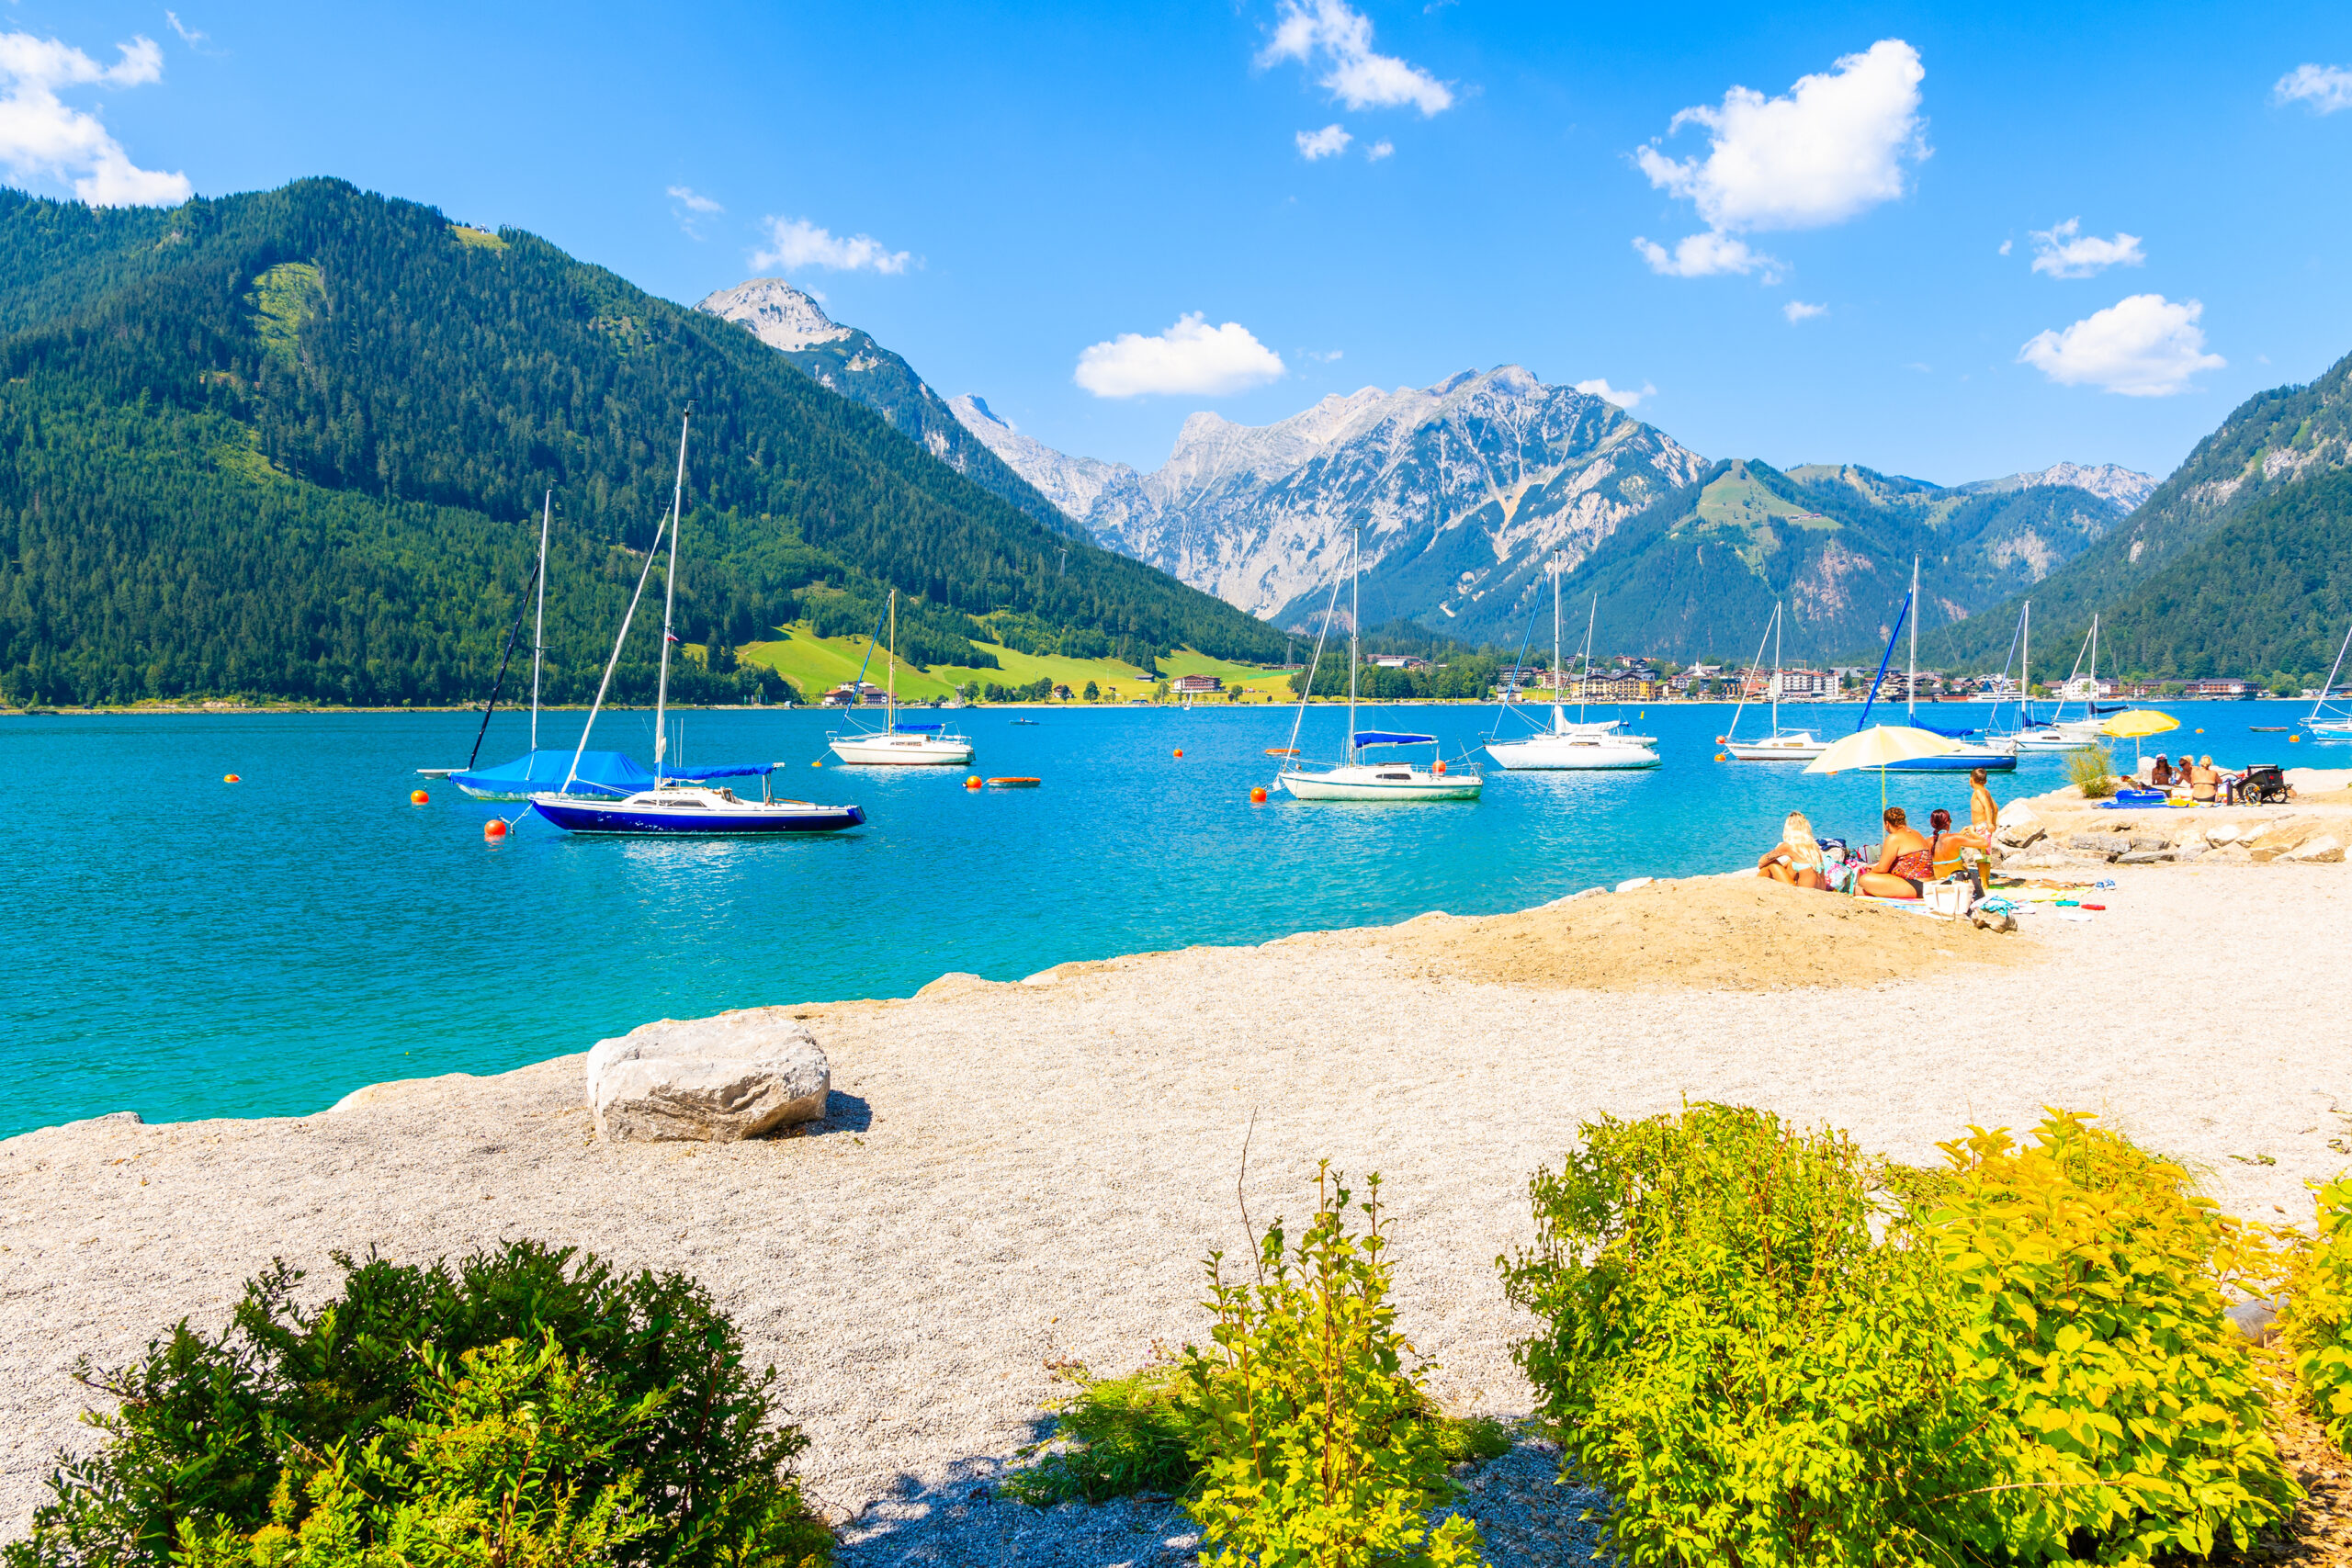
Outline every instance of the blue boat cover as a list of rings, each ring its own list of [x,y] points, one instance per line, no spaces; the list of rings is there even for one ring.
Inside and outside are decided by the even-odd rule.
[[[557,750],[537,750],[505,764],[452,773],[452,783],[487,792],[517,795],[561,790],[572,770],[573,752]],[[576,776],[572,777],[571,793],[624,796],[654,786],[654,776],[627,754],[614,751],[587,751],[581,754]],[[760,776],[772,772],[775,764],[743,764],[664,770],[668,778],[695,782],[729,777]]]
[[[1379,746],[1434,743],[1437,739],[1431,735],[1412,733],[1369,730],[1354,732],[1353,743],[1358,749]]]
[[[1950,728],[1921,722],[1915,717],[1910,722],[1911,726],[1948,739],[1957,739],[1975,732],[1973,728]]]
[[[932,733],[943,730],[944,726],[941,724],[918,724],[899,723],[893,726],[893,732],[898,733]]]

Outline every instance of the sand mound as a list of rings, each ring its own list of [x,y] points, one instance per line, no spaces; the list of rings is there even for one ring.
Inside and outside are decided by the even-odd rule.
[[[1581,897],[1559,905],[1487,918],[1423,918],[1385,934],[1385,943],[1396,957],[1422,964],[1428,972],[1500,983],[1623,991],[1690,987],[1755,990],[1825,986],[1867,986],[1962,964],[2017,964],[2039,956],[2039,944],[2018,934],[2002,935],[1842,896],[1796,889],[1761,879],[1705,877],[1657,883],[1633,891]]]

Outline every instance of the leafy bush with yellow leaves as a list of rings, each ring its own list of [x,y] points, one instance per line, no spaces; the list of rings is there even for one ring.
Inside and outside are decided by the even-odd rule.
[[[1883,1168],[1836,1132],[1802,1133],[1757,1110],[1702,1104],[1641,1122],[1593,1122],[1562,1168],[1533,1179],[1537,1244],[1504,1265],[1509,1293],[1543,1325],[1517,1351],[1566,1444],[1566,1462],[1611,1497],[1611,1544],[1629,1564],[1935,1564],[2087,1561],[2125,1565],[2240,1545],[2286,1517],[2298,1494],[2263,1429],[2264,1402],[2248,1348],[2223,1317],[2221,1279],[2271,1277],[2278,1264],[2266,1234],[2222,1217],[2182,1171],[2076,1116],[2053,1111],[2027,1147],[1983,1129],[1949,1145],[1941,1170]]]
[[[2298,1263],[2282,1326],[2284,1338],[2299,1377],[2330,1440],[2341,1447],[2352,1446],[2352,1178],[2341,1178],[2320,1188],[2317,1197],[2318,1238]]]
[[[2264,1429],[2265,1400],[2248,1345],[2225,1318],[2221,1278],[2272,1267],[2266,1235],[2220,1214],[2179,1166],[2158,1159],[2077,1114],[2052,1111],[2028,1146],[1982,1128],[1945,1146],[1949,1166],[1925,1185],[1926,1224],[1963,1316],[1959,1359],[2003,1446],[2007,1474],[1994,1496],[2013,1551],[2089,1561],[2139,1564],[2164,1553],[2205,1556],[2222,1540],[2250,1547],[2257,1532],[2286,1518],[2299,1493]]]

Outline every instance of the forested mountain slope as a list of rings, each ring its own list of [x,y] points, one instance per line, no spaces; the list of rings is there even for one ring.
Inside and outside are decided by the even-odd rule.
[[[441,701],[481,694],[529,562],[542,491],[557,491],[565,558],[549,573],[549,617],[559,697],[593,686],[623,595],[667,506],[679,411],[697,408],[680,602],[685,639],[723,649],[802,615],[864,630],[886,583],[917,597],[900,617],[911,658],[972,661],[970,616],[1008,608],[1045,633],[1125,639],[1144,653],[1188,644],[1225,657],[1266,658],[1282,647],[1272,629],[1135,561],[1071,539],[957,474],[871,412],[819,386],[738,327],[659,299],[524,232],[467,230],[430,209],[317,180],[171,209],[99,211],[0,192],[0,691],[15,701],[92,701],[228,690],[359,702]],[[654,649],[650,628],[634,639],[625,692],[640,683]],[[740,687],[721,652],[701,682],[714,695]]]
[[[1790,662],[1822,661],[1875,648],[1889,634],[1909,585],[1912,561],[1920,560],[1922,659],[1948,651],[1954,630],[2116,525],[2123,513],[2114,502],[2072,485],[2033,484],[1977,491],[1972,487],[1946,489],[1849,465],[1806,465],[1784,472],[1752,459],[1715,463],[1689,485],[1623,523],[1564,583],[1578,601],[1597,594],[1600,645],[1680,658],[1749,656],[1775,603],[1785,605],[1783,651]]]
[[[2113,627],[2115,663],[2102,657],[2102,669],[2156,676],[2326,671],[2326,660],[2312,663],[2310,614],[2333,615],[2323,601],[2305,609],[2290,604],[2296,592],[2341,579],[2340,558],[2352,546],[2352,516],[2343,507],[2344,490],[2328,479],[2352,464],[2352,355],[2310,384],[2265,391],[2245,401],[2119,528],[2033,589],[2034,626],[2061,642],[2078,639],[2095,610]],[[1961,655],[1997,659],[2016,613],[2011,603],[1954,639]],[[2208,615],[2228,624],[2189,628],[2170,624],[2183,615]]]

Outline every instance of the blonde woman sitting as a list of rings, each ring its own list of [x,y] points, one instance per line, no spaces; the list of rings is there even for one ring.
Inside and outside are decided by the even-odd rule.
[[[1792,812],[1785,819],[1783,840],[1759,858],[1758,876],[1793,886],[1819,890],[1826,888],[1822,851],[1804,816]]]

